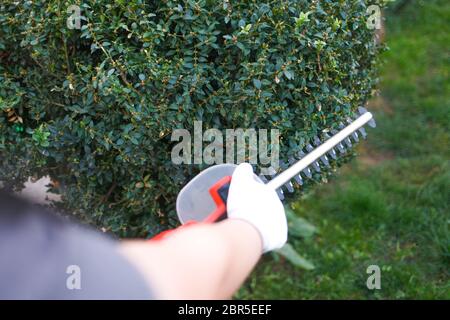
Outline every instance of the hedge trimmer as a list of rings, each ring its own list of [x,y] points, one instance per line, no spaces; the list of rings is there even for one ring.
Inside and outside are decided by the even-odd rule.
[[[356,119],[347,118],[347,125],[339,124],[339,131],[331,130],[332,136],[325,133],[322,139],[316,136],[311,143],[306,145],[305,150],[297,153],[297,157],[289,158],[289,165],[280,161],[281,172],[277,173],[274,169],[270,178],[260,174],[259,178],[270,187],[277,191],[278,196],[284,201],[284,191],[291,193],[295,191],[294,184],[303,185],[305,178],[312,179],[312,171],[321,172],[321,165],[329,167],[330,158],[336,160],[338,156],[346,153],[347,149],[352,147],[353,143],[359,142],[360,138],[366,139],[367,134],[364,127],[367,123],[373,129],[376,125],[372,114],[364,108],[358,107],[359,115]],[[202,222],[211,223],[221,221],[227,217],[226,204],[232,175],[237,165],[233,164],[219,164],[204,170],[191,180],[180,192],[177,198],[176,207],[178,218],[183,225],[189,225],[196,222]],[[152,239],[159,239],[172,230],[168,230],[158,235]]]

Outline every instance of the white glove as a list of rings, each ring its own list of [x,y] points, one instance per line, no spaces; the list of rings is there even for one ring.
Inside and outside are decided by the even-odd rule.
[[[275,191],[263,183],[253,172],[251,165],[247,163],[243,163],[238,166],[233,173],[227,201],[227,210],[228,218],[245,220],[251,224],[259,231],[263,245],[263,252],[265,252],[280,248],[287,242],[287,221],[283,206]]]

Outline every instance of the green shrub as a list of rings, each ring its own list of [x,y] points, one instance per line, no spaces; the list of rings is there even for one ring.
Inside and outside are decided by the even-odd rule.
[[[202,120],[205,128],[279,128],[282,137],[280,154],[286,156],[296,151],[321,130],[331,128],[368,100],[376,80],[374,73],[377,49],[373,31],[366,27],[368,1],[343,0],[297,1],[223,1],[198,0],[180,1],[108,0],[86,1],[21,1],[3,0],[0,6],[0,179],[18,189],[28,176],[48,174],[60,184],[64,201],[63,206],[89,223],[104,227],[121,236],[140,236],[154,233],[174,222],[174,201],[179,190],[202,167],[198,165],[174,165],[171,161],[171,133],[174,128],[192,129],[194,120]],[[83,17],[80,30],[67,28],[68,6],[78,4]]]

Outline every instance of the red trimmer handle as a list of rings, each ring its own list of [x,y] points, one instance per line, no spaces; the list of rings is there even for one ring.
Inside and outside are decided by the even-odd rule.
[[[205,223],[213,223],[221,221],[227,218],[227,211],[226,206],[230,184],[232,176],[225,176],[214,184],[209,190],[209,192],[214,201],[216,205],[216,209],[210,214],[201,222]],[[167,230],[160,233],[149,240],[153,241],[157,241],[163,239],[178,229],[197,224],[197,221],[188,221],[179,227],[174,229]]]
[[[216,209],[212,213],[208,215],[204,222],[211,223],[218,222],[223,220],[227,218],[227,211],[226,206],[228,195],[230,185],[232,177],[230,176],[226,176],[221,179],[212,186],[209,190],[209,192],[213,199],[216,205]]]
[[[197,224],[197,222],[195,221],[189,221],[184,224],[174,229],[170,229],[163,231],[159,233],[153,237],[148,240],[151,241],[157,241],[161,240],[165,238],[169,235],[173,233],[174,231],[193,225]]]

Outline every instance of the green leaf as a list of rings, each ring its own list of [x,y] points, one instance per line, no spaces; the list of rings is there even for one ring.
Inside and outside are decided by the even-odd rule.
[[[289,230],[290,234],[294,236],[306,238],[310,237],[314,234],[315,234],[317,230],[315,226],[308,222],[304,219],[300,217],[296,217],[296,218],[288,222]]]
[[[293,72],[288,70],[284,70],[283,73],[288,80],[290,80],[294,78],[294,74]]]
[[[300,217],[296,216],[294,212],[289,208],[286,208],[285,210],[288,222],[289,232],[290,235],[297,237],[308,238],[310,237],[317,232],[317,228],[306,220]]]
[[[311,270],[315,269],[315,266],[309,261],[300,255],[298,253],[291,245],[287,243],[282,248],[275,251],[278,254],[282,256],[296,267],[301,268],[307,270]]]
[[[139,141],[134,137],[131,137],[130,140],[134,145],[139,145]]]
[[[253,79],[253,83],[256,88],[259,89],[261,88],[261,81],[258,79]]]
[[[310,21],[309,16],[312,12],[313,11],[311,11],[304,13],[305,12],[301,12],[298,18],[294,18],[295,22],[295,26],[298,28],[300,28],[305,23]]]

